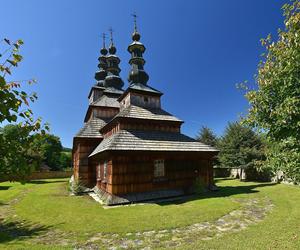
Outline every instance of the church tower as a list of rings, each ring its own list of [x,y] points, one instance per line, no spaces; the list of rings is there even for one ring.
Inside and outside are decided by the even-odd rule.
[[[122,96],[118,99],[121,105],[121,110],[131,105],[134,105],[142,107],[155,108],[160,108],[161,106],[160,97],[164,94],[159,91],[147,85],[148,79],[149,81],[149,76],[145,70],[144,71],[144,66],[146,62],[142,55],[146,49],[144,45],[140,41],[141,36],[137,29],[136,19],[136,15],[132,15],[134,16],[134,30],[132,34],[132,43],[128,47],[128,51],[132,57],[129,61],[131,68],[128,76],[129,86]]]
[[[95,170],[95,166],[92,160],[88,160],[88,156],[103,139],[100,129],[108,123],[119,111],[120,105],[117,100],[123,92],[122,88],[123,82],[119,75],[120,70],[118,66],[120,59],[115,55],[116,51],[116,48],[113,42],[112,33],[111,29],[111,42],[108,50],[106,49],[105,38],[105,34],[102,35],[103,43],[98,60],[99,61],[98,68],[95,74],[96,83],[92,87],[88,96],[89,104],[84,120],[84,125],[76,135],[73,140],[73,157],[74,177],[81,180],[86,186],[92,187],[96,183]]]

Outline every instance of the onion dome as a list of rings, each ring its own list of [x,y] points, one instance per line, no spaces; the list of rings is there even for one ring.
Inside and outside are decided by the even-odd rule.
[[[103,86],[105,77],[107,76],[107,72],[106,69],[107,67],[106,56],[108,52],[105,46],[105,35],[103,32],[103,46],[100,51],[101,54],[99,58],[98,59],[99,63],[98,66],[99,70],[95,72],[95,78],[97,82],[96,85],[101,86]]]
[[[110,34],[111,36],[109,50],[109,55],[106,56],[107,69],[106,67],[107,75],[104,81],[104,87],[112,87],[118,89],[122,89],[123,85],[124,85],[123,81],[119,75],[119,74],[121,70],[119,67],[120,60],[118,56],[115,55],[117,51],[117,50],[114,44],[113,39],[112,33],[113,31],[114,30],[110,29]]]
[[[112,42],[109,48],[109,52],[112,56],[113,55],[116,53],[116,48],[113,43],[114,42]]]
[[[149,79],[149,75],[145,72],[144,67],[145,61],[143,57],[143,53],[145,52],[145,46],[140,42],[139,41],[141,37],[141,36],[137,30],[136,20],[137,16],[135,14],[133,15],[134,19],[134,31],[132,35],[132,39],[133,41],[128,47],[128,51],[131,55],[131,59],[129,61],[130,66],[131,64],[131,69],[129,73],[128,80],[130,84],[139,83],[146,85]]]

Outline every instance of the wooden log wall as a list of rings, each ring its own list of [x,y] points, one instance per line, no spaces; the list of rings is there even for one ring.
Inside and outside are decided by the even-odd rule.
[[[111,193],[113,192],[112,187],[113,174],[112,171],[112,160],[106,160],[106,163],[102,160],[103,161],[98,162],[97,169],[97,187],[100,188],[105,191]],[[104,164],[106,164],[106,174],[106,178],[104,175]],[[99,169],[100,167],[100,171],[99,173]],[[100,172],[100,177],[99,175]]]
[[[141,192],[168,189],[175,189],[180,188],[185,190],[188,192],[193,186],[196,180],[199,176],[208,187],[212,182],[212,168],[211,161],[208,159],[194,158],[194,159],[183,154],[168,156],[167,152],[164,154],[154,155],[152,154],[148,155],[144,153],[141,157],[137,155],[133,156],[119,155],[113,156],[108,165],[108,175],[107,180],[104,184],[102,180],[97,182],[98,187],[110,193],[118,195],[135,192]],[[154,178],[154,159],[164,159],[165,169],[165,176],[160,178]],[[101,164],[105,164],[102,161]]]
[[[76,141],[74,141],[73,152],[74,177],[88,187],[92,187],[96,185],[96,169],[97,161],[93,159],[89,160],[88,157],[96,147],[101,141],[103,139],[76,138]]]

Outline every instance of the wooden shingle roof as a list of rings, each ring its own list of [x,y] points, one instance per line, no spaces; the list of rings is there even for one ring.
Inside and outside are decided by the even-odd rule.
[[[172,121],[183,122],[183,121],[174,116],[167,112],[162,109],[158,108],[153,109],[149,108],[140,107],[138,106],[131,105],[126,108],[125,108],[116,115],[115,118],[118,117],[138,118],[139,119],[159,120],[166,121]]]
[[[120,107],[120,103],[117,101],[117,97],[105,95],[102,95],[99,99],[91,103],[90,105],[94,106],[109,107],[119,108]]]
[[[75,138],[79,138],[77,137],[84,138],[102,138],[102,134],[99,131],[102,127],[106,125],[107,122],[101,119],[97,118],[93,118],[84,124],[84,127],[80,129],[80,130],[75,136]]]
[[[125,130],[120,130],[115,134],[103,140],[97,147],[89,156],[92,156],[105,151],[118,151],[122,150],[127,151],[127,150],[134,151],[160,151],[177,152],[181,151],[186,152],[218,152],[218,150],[212,147],[205,144],[199,142],[183,134],[179,133],[156,131],[147,131]]]
[[[135,83],[131,84],[128,88],[128,89],[140,91],[147,92],[149,92],[161,95],[164,94],[158,90],[147,85],[146,85],[139,83]]]

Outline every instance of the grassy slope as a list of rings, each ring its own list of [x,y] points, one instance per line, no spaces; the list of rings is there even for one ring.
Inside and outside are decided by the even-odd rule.
[[[252,226],[238,233],[230,233],[220,238],[209,241],[200,241],[193,244],[182,246],[182,249],[220,249],[224,250],[229,249],[293,249],[300,249],[300,188],[295,186],[281,185],[271,185],[255,189],[253,189],[260,192],[251,194],[249,196],[256,196],[269,197],[275,206],[274,210],[267,217],[263,222]],[[219,182],[221,186],[233,185],[241,187],[253,184],[248,182],[242,183],[234,181]]]
[[[33,184],[29,183],[23,185],[23,184],[16,182],[0,182],[0,205],[3,204],[5,204],[12,200],[19,195],[23,191],[29,189],[33,186],[34,186]]]
[[[0,205],[14,198],[25,189],[31,190],[22,200],[15,205],[16,214],[21,218],[31,222],[53,227],[69,232],[75,232],[80,240],[85,240],[84,233],[109,232],[116,232],[121,233],[170,228],[187,225],[198,222],[216,219],[238,207],[230,198],[241,197],[255,197],[259,196],[271,198],[275,206],[273,212],[262,222],[238,233],[229,233],[222,237],[207,241],[196,241],[191,245],[184,245],[183,249],[191,248],[198,249],[300,249],[300,188],[284,185],[275,185],[247,182],[243,183],[230,180],[220,180],[217,185],[222,186],[220,190],[209,197],[207,196],[197,200],[193,200],[180,204],[162,204],[142,205],[104,209],[88,197],[81,197],[67,196],[65,180],[40,181],[44,184],[30,184],[22,185],[15,183],[0,183]],[[31,244],[25,240],[21,241],[20,239],[10,243],[17,244]],[[9,248],[14,247],[10,244]]]
[[[17,214],[28,221],[40,223],[53,226],[64,230],[76,232],[104,232],[123,233],[159,229],[172,228],[189,224],[200,221],[212,220],[221,216],[236,208],[239,205],[229,200],[222,200],[218,198],[211,198],[195,200],[180,204],[155,204],[118,207],[110,209],[104,209],[97,203],[89,197],[80,197],[68,196],[65,191],[65,185],[60,183],[47,184],[39,185],[37,190],[28,194],[16,207]]]

